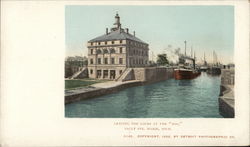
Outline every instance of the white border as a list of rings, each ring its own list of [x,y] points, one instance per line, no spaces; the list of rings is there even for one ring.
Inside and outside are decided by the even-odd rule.
[[[249,144],[249,14],[249,10],[247,1],[180,1],[87,1],[83,2],[77,1],[64,1],[60,2],[56,1],[3,1],[1,8],[1,144],[4,146],[68,146],[91,145],[98,145],[103,146],[108,145],[121,146],[130,145],[134,146],[138,145],[145,146],[152,145],[156,146],[167,145],[245,145]],[[236,118],[232,119],[205,119],[199,118],[179,119],[92,119],[64,118],[64,82],[63,78],[64,74],[64,54],[65,56],[64,15],[65,5],[127,5],[132,5],[231,5],[235,6],[235,53],[236,75],[235,93],[236,103]],[[236,138],[231,140],[211,139],[135,139],[125,139],[121,136],[124,134],[123,126],[114,126],[113,123],[118,121],[157,122],[182,122],[181,126],[176,128],[168,134],[193,135],[232,135]]]

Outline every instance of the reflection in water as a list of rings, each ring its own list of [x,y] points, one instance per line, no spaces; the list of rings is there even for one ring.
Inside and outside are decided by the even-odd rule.
[[[221,117],[218,111],[218,100],[220,81],[220,76],[213,77],[209,76],[205,73],[203,73],[195,79],[191,80],[176,80],[172,79],[148,85],[129,88],[113,94],[103,96],[98,98],[90,99],[65,105],[65,117],[76,117],[99,118],[168,118],[179,118],[202,117],[210,118],[217,117]]]

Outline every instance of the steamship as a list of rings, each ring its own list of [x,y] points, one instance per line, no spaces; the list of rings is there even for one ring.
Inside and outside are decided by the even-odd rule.
[[[193,69],[179,68],[180,69],[175,69],[174,72],[174,76],[176,80],[189,79],[193,79],[199,76],[201,73],[199,70]]]
[[[192,52],[191,50],[191,55],[190,57],[186,56],[186,41],[184,41],[185,45],[185,55],[180,55],[179,58],[179,65],[177,69],[174,69],[174,78],[177,80],[189,79],[193,79],[197,77],[201,74],[200,70],[197,69],[195,65],[195,54],[194,52],[194,57],[192,57]],[[192,61],[192,64],[187,65],[185,62],[186,62],[186,60]],[[181,65],[182,64],[184,65]]]

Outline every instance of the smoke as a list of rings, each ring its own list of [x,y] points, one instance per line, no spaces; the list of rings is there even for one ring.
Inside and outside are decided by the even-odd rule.
[[[182,55],[180,51],[182,50],[178,47],[179,48],[175,48],[171,45],[169,45],[164,49],[164,53],[166,53],[169,61],[171,62],[169,63],[175,63],[173,64],[178,63],[179,59],[179,55],[180,57]]]

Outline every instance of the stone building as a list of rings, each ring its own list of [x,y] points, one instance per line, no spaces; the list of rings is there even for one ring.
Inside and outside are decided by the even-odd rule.
[[[148,50],[149,52],[148,44],[141,40],[135,36],[135,32],[133,32],[133,35],[129,33],[129,29],[127,28],[123,29],[121,26],[119,14],[116,14],[115,19],[114,27],[110,29],[106,28],[106,33],[103,35],[95,38],[87,42],[88,50],[88,69],[90,78],[111,79],[115,79],[119,78],[123,74],[124,74],[127,69],[138,67],[146,67],[148,64]]]

